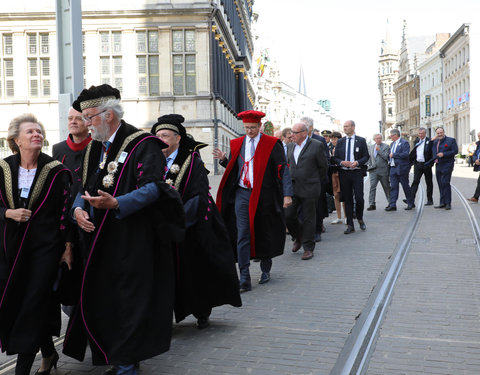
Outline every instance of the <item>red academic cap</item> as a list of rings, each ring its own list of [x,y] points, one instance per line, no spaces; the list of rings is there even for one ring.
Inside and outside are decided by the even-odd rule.
[[[249,110],[248,111],[244,111],[237,114],[239,115],[236,115],[242,119],[244,123],[260,123],[262,118],[265,116],[265,113],[259,111]]]

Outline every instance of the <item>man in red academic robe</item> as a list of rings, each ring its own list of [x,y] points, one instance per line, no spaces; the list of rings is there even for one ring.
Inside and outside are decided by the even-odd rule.
[[[230,141],[231,156],[227,161],[226,153],[216,148],[213,153],[215,158],[220,159],[220,164],[226,167],[217,195],[217,205],[228,228],[233,245],[237,252],[237,259],[240,272],[240,291],[250,291],[252,286],[249,271],[250,259],[260,259],[260,266],[262,273],[259,283],[263,284],[269,281],[273,257],[283,254],[285,242],[285,219],[283,209],[291,205],[293,190],[282,144],[277,138],[260,133],[261,119],[265,114],[258,111],[245,111],[237,114],[243,121],[246,135]]]

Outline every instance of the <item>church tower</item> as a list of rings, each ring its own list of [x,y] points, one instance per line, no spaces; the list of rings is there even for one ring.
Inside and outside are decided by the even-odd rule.
[[[393,88],[393,84],[398,78],[398,72],[399,52],[392,46],[388,20],[387,21],[387,28],[385,38],[381,44],[381,49],[379,58],[378,79],[378,85],[380,93],[381,115],[380,130],[385,140],[389,135],[389,131],[395,123],[396,119],[395,94]]]

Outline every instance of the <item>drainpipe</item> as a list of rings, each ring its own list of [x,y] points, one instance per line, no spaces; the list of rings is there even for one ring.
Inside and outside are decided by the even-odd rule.
[[[213,54],[214,42],[211,37],[212,28],[213,20],[215,16],[219,10],[217,5],[212,0],[211,5],[213,9],[211,14],[209,18],[209,36],[210,58],[210,83],[211,99],[213,102],[213,115],[214,137],[214,148],[218,148],[219,144],[218,137],[218,129],[217,106],[217,100],[214,89],[213,82],[214,77],[213,64]],[[214,175],[218,175],[218,160],[214,158]]]

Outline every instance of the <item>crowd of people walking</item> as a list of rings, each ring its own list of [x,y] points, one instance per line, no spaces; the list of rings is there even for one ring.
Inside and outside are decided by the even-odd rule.
[[[324,219],[334,210],[337,216],[330,224],[345,224],[344,235],[356,232],[355,219],[361,231],[367,230],[364,214],[364,182],[368,170],[370,182],[368,211],[376,210],[376,189],[379,181],[389,203],[385,211],[396,211],[400,184],[405,194],[406,210],[415,209],[415,195],[423,175],[427,186],[427,205],[433,205],[432,165],[435,171],[440,193],[438,208],[451,209],[450,180],[458,148],[454,139],[446,136],[443,128],[437,128],[435,138],[426,137],[426,129],[420,128],[412,149],[397,129],[390,130],[391,146],[384,142],[381,134],[374,134],[374,143],[368,146],[365,138],[356,134],[355,121],[347,120],[343,126],[344,137],[340,132],[326,130],[317,135],[311,118],[306,117],[272,136],[262,133],[262,111],[245,111],[238,114],[244,125],[245,135],[230,141],[229,154],[215,147],[213,155],[225,169],[216,198],[209,193],[208,173],[199,152],[205,145],[186,133],[183,116],[176,114],[161,115],[148,133],[124,122],[120,91],[106,84],[84,89],[72,104],[68,114],[69,138],[53,147],[53,158],[41,152],[46,130],[35,116],[28,114],[12,119],[8,131],[8,142],[13,154],[0,162],[0,348],[8,354],[17,354],[16,375],[29,374],[37,352],[41,349],[42,359],[38,374],[48,375],[60,359],[51,338],[60,334],[60,304],[69,318],[63,348],[64,355],[83,361],[89,346],[94,365],[112,365],[105,374],[135,375],[140,362],[167,351],[170,346],[173,320],[180,322],[190,315],[195,316],[199,330],[209,327],[212,308],[226,304],[242,306],[241,294],[252,290],[250,260],[259,260],[261,272],[258,284],[270,282],[274,258],[283,254],[288,233],[293,241],[291,250],[296,253],[303,248],[302,260],[311,260],[325,230]],[[473,163],[476,170],[480,169],[480,132]],[[480,193],[480,176],[477,190],[470,200],[477,203]],[[414,182],[409,185],[409,171],[414,165]]]

